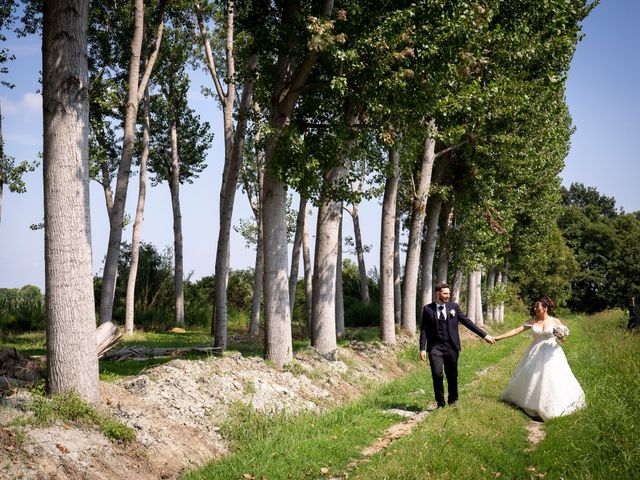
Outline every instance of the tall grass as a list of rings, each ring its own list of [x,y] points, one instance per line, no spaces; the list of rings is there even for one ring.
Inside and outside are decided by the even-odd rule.
[[[534,449],[527,439],[527,424],[531,421],[523,412],[497,400],[527,342],[522,342],[521,337],[497,344],[497,350],[516,347],[504,360],[497,363],[487,376],[469,388],[469,395],[459,408],[446,411],[444,415],[431,417],[413,434],[397,443],[390,454],[377,456],[352,478],[371,479],[425,479],[543,478],[550,479],[638,479],[640,470],[640,399],[640,337],[624,331],[625,319],[619,311],[588,317],[574,317],[566,319],[572,331],[564,350],[575,374],[584,388],[588,404],[586,408],[569,416],[550,420],[544,424],[545,438]]]

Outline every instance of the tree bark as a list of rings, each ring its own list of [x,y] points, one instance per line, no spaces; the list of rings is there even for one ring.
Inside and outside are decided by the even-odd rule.
[[[219,99],[223,107],[223,116],[225,147],[225,159],[220,196],[219,216],[220,220],[215,265],[215,296],[212,329],[215,346],[226,350],[228,321],[227,306],[227,283],[229,271],[230,242],[230,234],[235,195],[242,158],[248,114],[252,96],[254,79],[253,74],[257,66],[258,55],[252,54],[248,60],[247,75],[238,111],[238,121],[234,132],[233,118],[234,114],[234,104],[236,92],[234,45],[234,1],[227,0],[226,52],[228,85],[226,96],[222,93],[205,32],[200,21],[202,35],[212,76],[218,90]]]
[[[288,304],[288,287],[286,209],[286,185],[270,173],[265,173],[264,230],[265,251],[270,253],[265,258],[264,289],[265,300],[266,350],[267,358],[280,367],[292,359],[291,325]],[[279,55],[275,67],[275,79],[272,87],[269,117],[269,127],[273,133],[266,145],[265,163],[268,169],[275,161],[277,156],[275,137],[289,123],[302,88],[318,58],[319,52],[313,49],[302,59],[298,62],[296,57],[289,54],[298,40],[293,27],[298,11],[298,2],[287,0],[282,2],[281,19],[283,31],[289,30],[284,41],[283,50]],[[326,18],[333,8],[333,0],[324,0],[319,9],[319,17]]]
[[[427,201],[435,156],[435,139],[430,136],[425,139],[418,187],[414,194],[412,209],[412,214],[404,272],[404,285],[402,303],[402,326],[407,334],[414,337],[416,330],[418,274],[422,242],[422,238]],[[436,123],[432,120],[429,124],[429,135],[433,135]]]
[[[493,305],[493,310],[492,314],[493,318],[497,323],[501,323],[500,318],[500,303]],[[496,287],[501,286],[502,282],[502,271],[499,270],[496,272],[494,286]]]
[[[470,271],[468,274],[467,299],[467,315],[475,324],[477,300],[476,302],[477,289],[475,287],[475,279],[476,279],[474,271]]]
[[[493,291],[495,284],[495,275],[496,271],[495,267],[491,267],[487,273],[487,294],[486,317],[488,322],[494,321],[493,310],[492,297]]]
[[[336,337],[335,301],[338,248],[338,234],[342,208],[340,202],[325,199],[319,206],[317,222],[313,280],[314,290],[312,302],[312,344],[321,355],[332,355],[337,348]]]
[[[48,388],[51,395],[73,390],[87,401],[98,404],[99,400],[98,365],[96,343],[89,198],[88,133],[89,123],[89,95],[87,53],[88,1],[51,0],[43,4],[43,63],[42,67],[43,103],[43,153],[45,244],[45,294],[47,326],[46,331]]]
[[[259,334],[259,327],[260,313],[262,301],[262,287],[264,267],[264,258],[263,237],[261,220],[258,220],[259,224],[258,229],[258,235],[256,249],[256,254],[252,300],[252,306],[250,322],[249,333],[252,337],[257,337]]]
[[[313,296],[313,288],[311,258],[310,254],[309,223],[306,211],[305,212],[305,219],[303,227],[303,234],[302,247],[303,253],[304,275],[305,303],[305,311],[306,327],[307,333],[310,333],[310,325],[312,316]]]
[[[260,314],[262,303],[262,294],[264,271],[264,250],[263,219],[264,165],[263,150],[258,147],[260,143],[261,133],[258,127],[254,134],[257,181],[255,196],[251,196],[250,188],[246,188],[250,204],[253,211],[257,226],[256,260],[255,261],[254,278],[252,300],[252,308],[249,329],[249,334],[256,338],[259,334]],[[254,102],[254,111],[257,117],[261,109],[257,102]]]
[[[397,150],[389,151],[389,161],[392,167],[391,173],[387,176],[383,201],[380,250],[380,264],[381,328],[381,340],[386,344],[396,344],[394,304],[394,253],[395,231],[396,204],[399,176],[399,154]]]
[[[336,266],[336,282],[335,307],[336,335],[339,337],[343,337],[345,333],[343,285],[343,281],[342,270],[343,266],[342,245],[342,234],[343,212],[342,205],[340,211],[340,218],[338,234],[338,250]]]
[[[461,269],[457,269],[454,278],[453,286],[451,294],[451,298],[453,302],[458,303],[460,302],[461,293],[463,280],[463,272]]]
[[[302,245],[302,241],[304,226],[306,215],[306,208],[307,200],[301,196],[297,217],[296,226],[296,230],[293,244],[291,268],[289,279],[289,294],[290,314],[292,321],[293,319],[295,301],[296,289],[298,281],[298,273],[300,262],[300,257]]]
[[[180,163],[178,152],[177,124],[174,116],[170,126],[171,144],[171,152],[172,158],[170,188],[171,194],[173,218],[174,244],[174,281],[175,303],[175,321],[177,325],[185,325],[184,310],[184,282],[183,249],[182,220],[180,204]]]
[[[292,348],[291,325],[289,313],[287,262],[288,258],[287,245],[286,212],[286,186],[266,173],[263,213],[264,239],[264,250],[269,253],[264,256],[264,273],[263,282],[265,313],[265,337],[266,357],[279,367],[292,360]]]
[[[163,14],[158,29],[154,51],[149,57],[143,77],[139,79],[141,52],[144,28],[144,0],[135,0],[134,7],[134,28],[131,46],[131,57],[129,70],[128,93],[123,130],[123,144],[121,158],[117,176],[114,201],[110,217],[110,230],[102,282],[100,305],[100,323],[112,321],[112,314],[120,247],[122,237],[124,212],[131,169],[131,163],[135,147],[135,127],[139,104],[157,57],[163,30]],[[164,13],[164,0],[160,7]]]
[[[393,287],[394,309],[394,321],[396,325],[401,326],[402,316],[402,281],[400,255],[400,242],[401,226],[400,217],[396,214],[394,225],[394,239],[393,262]],[[396,213],[397,211],[397,204],[396,206]]]
[[[499,312],[499,323],[504,323],[504,319],[505,307],[504,301],[500,303]],[[508,276],[506,272],[506,271],[503,273],[502,282],[505,288],[506,287],[508,283]]]
[[[483,313],[482,302],[482,283],[481,279],[482,275],[482,270],[480,266],[475,272],[476,303],[475,312],[476,318],[475,316],[474,322],[479,325],[484,325]]]
[[[365,304],[369,304],[370,300],[370,297],[368,285],[368,278],[366,269],[360,224],[359,209],[359,204],[354,202],[352,207],[351,214],[353,222],[356,253],[358,265],[360,284],[361,301]]]
[[[421,300],[421,305],[426,305],[434,301],[433,294],[433,273],[434,261],[436,249],[438,232],[438,226],[442,203],[442,198],[436,195],[429,203],[428,209],[429,213],[427,228],[427,233],[425,241],[425,247],[422,260],[422,277]]]
[[[438,260],[437,283],[447,283],[449,258],[449,247],[448,234],[453,218],[453,206],[450,201],[445,203],[442,221],[443,223],[440,229],[440,243],[439,247]]]
[[[150,110],[150,101],[148,89],[145,91],[144,106],[142,151],[141,155],[139,175],[139,192],[135,218],[133,226],[131,253],[131,260],[127,284],[125,318],[125,335],[130,336],[133,332],[134,328],[135,286],[137,276],[139,257],[141,233],[142,225],[144,217],[144,210],[146,197],[147,165],[149,150],[150,128],[149,112]]]

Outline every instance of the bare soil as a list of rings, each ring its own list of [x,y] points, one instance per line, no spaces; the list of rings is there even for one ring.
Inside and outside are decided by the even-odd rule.
[[[109,440],[95,429],[59,422],[45,428],[15,422],[31,415],[26,407],[32,394],[25,390],[18,390],[0,400],[0,478],[37,479],[173,479],[227,453],[228,446],[219,429],[228,418],[229,406],[236,402],[242,402],[263,413],[321,411],[357,398],[369,387],[400,377],[404,371],[398,361],[398,351],[408,346],[409,340],[401,338],[396,346],[374,345],[354,341],[347,348],[339,348],[336,360],[327,360],[310,349],[298,353],[292,363],[283,369],[278,369],[261,359],[233,353],[197,360],[178,359],[145,370],[141,374],[111,383],[101,382],[101,409],[134,429],[138,437],[133,443],[123,444]],[[412,425],[417,419],[407,422]]]

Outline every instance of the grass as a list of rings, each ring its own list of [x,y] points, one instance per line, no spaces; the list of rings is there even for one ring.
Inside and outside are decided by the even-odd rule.
[[[476,384],[467,386],[468,393],[459,408],[445,411],[443,415],[430,417],[412,435],[397,442],[387,454],[377,456],[350,478],[364,479],[426,478],[441,479],[535,478],[558,479],[636,479],[640,470],[640,402],[637,397],[640,386],[640,346],[637,335],[626,333],[624,329],[625,321],[621,313],[612,312],[591,317],[573,317],[565,319],[573,331],[564,349],[574,372],[584,388],[588,407],[569,416],[550,420],[543,425],[547,437],[534,449],[529,448],[526,427],[530,419],[521,411],[498,401],[497,396],[506,383],[528,340],[520,337],[498,344],[496,350],[514,349]]]
[[[244,404],[234,405],[232,418],[222,429],[223,435],[231,442],[233,453],[199,471],[188,473],[186,479],[229,479],[254,478],[282,479],[319,478],[336,474],[345,469],[351,460],[360,456],[362,449],[380,437],[386,428],[401,420],[399,416],[389,414],[384,411],[395,407],[418,412],[433,400],[429,368],[417,361],[417,347],[399,354],[408,373],[402,378],[390,383],[371,388],[369,393],[360,399],[335,409],[323,415],[309,414],[294,416],[280,414],[270,417],[254,411]],[[463,354],[463,363],[467,363],[462,372],[466,378],[474,377],[476,369],[482,369],[501,358],[506,353],[485,346],[480,340],[467,342]]]
[[[544,424],[545,438],[533,449],[527,438],[530,418],[520,410],[498,400],[531,337],[524,334],[489,347],[478,341],[466,343],[460,359],[460,401],[458,407],[435,411],[409,435],[395,442],[386,450],[348,472],[348,478],[365,479],[568,479],[588,480],[637,478],[640,470],[640,344],[638,335],[624,331],[626,321],[622,312],[611,312],[589,317],[574,316],[565,318],[572,332],[563,348],[575,374],[586,392],[587,408],[566,417],[552,419]],[[403,378],[372,390],[364,397],[321,416],[307,414],[294,417],[282,414],[270,417],[255,412],[245,405],[234,406],[234,414],[222,431],[233,445],[233,453],[201,470],[187,474],[186,479],[239,479],[243,478],[294,479],[311,479],[331,477],[346,472],[350,461],[361,457],[362,448],[374,442],[390,424],[400,420],[381,413],[385,409],[396,407],[419,411],[432,401],[431,381],[428,368],[416,368],[415,348],[401,354],[404,362],[411,367]],[[524,318],[511,316],[507,324],[492,328],[494,333],[500,333],[521,324]]]
[[[57,420],[88,426],[96,429],[113,441],[130,442],[136,439],[135,431],[124,424],[107,415],[98,412],[94,407],[82,400],[76,392],[68,392],[48,398],[44,394],[44,388],[36,388],[34,397],[28,404],[27,408],[34,414],[31,418],[23,417],[15,421],[16,426],[27,426],[31,424],[39,426],[46,426]]]
[[[188,329],[182,333],[167,331],[154,332],[138,330],[132,335],[124,338],[113,348],[120,349],[129,346],[141,346],[151,348],[177,348],[211,344],[212,340],[209,329],[197,327]],[[169,362],[173,358],[156,358],[144,360],[125,360],[121,361],[103,360],[99,361],[100,379],[104,381],[114,381],[141,373],[144,369]],[[46,354],[46,340],[44,331],[15,334],[2,333],[2,346],[15,349],[24,355],[33,356]],[[262,357],[264,352],[264,346],[261,339],[253,341],[247,341],[246,332],[246,323],[239,322],[229,324],[229,339],[228,352],[240,352],[244,357],[257,356]],[[348,329],[347,335],[340,342],[341,346],[355,339],[363,341],[378,340],[379,332],[374,328],[360,328],[358,329]],[[309,339],[298,338],[293,341],[293,351],[300,351],[309,346]],[[188,353],[182,358],[191,359],[196,359],[208,355],[201,353]],[[242,340],[234,341],[234,335],[240,335]],[[291,371],[296,374],[302,373],[298,371]]]

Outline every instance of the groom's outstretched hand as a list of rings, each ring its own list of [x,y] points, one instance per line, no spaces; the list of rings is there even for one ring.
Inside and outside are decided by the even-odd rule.
[[[495,344],[496,342],[496,340],[490,335],[486,335],[484,338],[485,342],[487,342],[489,344]]]

